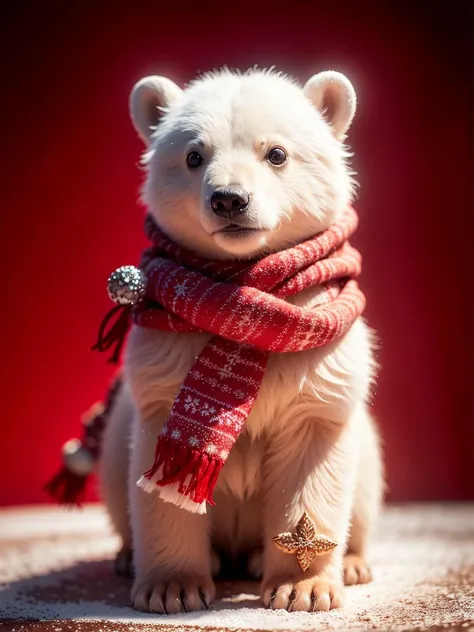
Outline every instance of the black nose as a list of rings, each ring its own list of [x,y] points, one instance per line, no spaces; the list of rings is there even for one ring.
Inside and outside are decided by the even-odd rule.
[[[211,206],[213,210],[217,215],[231,219],[232,219],[243,213],[248,209],[249,203],[249,194],[245,191],[238,187],[218,187],[211,196]]]

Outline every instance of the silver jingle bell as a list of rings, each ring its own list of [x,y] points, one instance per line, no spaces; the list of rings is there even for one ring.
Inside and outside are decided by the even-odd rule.
[[[141,269],[130,265],[117,268],[110,276],[108,280],[107,287],[108,295],[112,301],[120,305],[134,305],[140,302],[144,297],[146,292],[147,280]]]
[[[95,461],[93,456],[82,444],[78,439],[71,439],[64,444],[62,448],[62,455],[64,464],[69,471],[79,476],[87,476],[93,472],[95,468]]]

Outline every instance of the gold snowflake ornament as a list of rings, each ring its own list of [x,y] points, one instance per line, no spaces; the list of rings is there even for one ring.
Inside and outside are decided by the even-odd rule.
[[[298,562],[303,572],[307,570],[317,555],[323,554],[329,551],[338,544],[323,534],[316,534],[315,527],[309,516],[305,512],[296,527],[296,533],[288,532],[282,533],[272,538],[278,548],[284,552],[290,554],[295,554]]]

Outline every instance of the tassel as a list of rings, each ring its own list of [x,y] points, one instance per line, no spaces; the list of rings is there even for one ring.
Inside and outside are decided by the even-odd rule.
[[[86,485],[90,476],[94,472],[96,464],[100,456],[102,436],[112,407],[122,384],[121,373],[117,373],[110,386],[106,395],[104,403],[98,402],[91,406],[83,417],[83,430],[81,440],[73,439],[66,442],[62,448],[63,468],[43,487],[52,499],[62,504],[79,506],[85,497]]]
[[[120,355],[129,326],[132,305],[117,305],[108,312],[102,321],[99,329],[97,342],[92,348],[93,351],[105,352],[115,345],[112,355],[108,362],[109,363],[117,364],[120,358]],[[113,318],[118,312],[118,316],[115,321],[110,325]]]
[[[223,465],[223,461],[207,454],[203,454],[192,448],[178,444],[165,437],[161,437],[158,441],[153,465],[141,478],[137,483],[141,488],[149,492],[157,488],[176,488],[176,495],[175,504],[182,505],[179,495],[188,497],[197,507],[206,502],[212,506],[214,505],[213,492],[216,485],[219,473]],[[170,501],[170,494],[166,493],[166,498]]]
[[[86,428],[86,435],[83,441],[76,439],[69,440],[63,445],[62,450],[63,466],[57,474],[44,486],[45,490],[52,499],[61,504],[80,506],[85,496],[86,484],[95,467],[97,455],[87,448],[85,443],[88,439],[87,430],[92,427],[95,420],[100,418],[99,413],[97,416],[91,420]]]
[[[89,475],[79,475],[74,473],[65,466],[44,486],[44,489],[53,500],[61,504],[69,506],[76,506],[80,507],[85,497],[86,483]]]

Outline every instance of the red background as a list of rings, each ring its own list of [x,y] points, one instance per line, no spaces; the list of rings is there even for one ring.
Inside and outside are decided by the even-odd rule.
[[[385,439],[390,499],[463,499],[474,496],[472,388],[468,291],[472,286],[470,247],[472,243],[472,78],[468,2],[378,2],[311,2],[276,10],[277,3],[194,3],[185,8],[179,3],[71,3],[79,6],[17,3],[23,8],[2,9],[2,189],[1,223],[2,365],[2,439],[0,450],[0,504],[43,502],[42,482],[56,469],[60,444],[78,431],[80,413],[104,392],[110,372],[104,358],[89,351],[104,312],[110,307],[105,291],[107,274],[118,265],[136,262],[142,245],[142,210],[135,205],[141,175],[136,165],[141,147],[128,119],[127,102],[131,86],[142,76],[157,72],[185,82],[198,72],[224,64],[241,67],[275,64],[305,80],[316,71],[332,68],[346,73],[353,81],[361,101],[350,139],[361,184],[358,205],[362,225],[355,241],[366,257],[363,285],[368,297],[367,316],[381,337],[381,372],[375,410]]]

